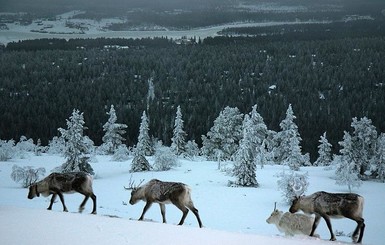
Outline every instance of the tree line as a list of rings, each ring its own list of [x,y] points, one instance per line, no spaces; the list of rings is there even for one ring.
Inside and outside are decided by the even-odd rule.
[[[384,132],[385,126],[384,114],[385,104],[383,99],[385,70],[382,59],[385,55],[385,41],[383,37],[285,42],[280,41],[268,42],[250,38],[221,37],[196,41],[194,45],[178,45],[165,38],[136,40],[107,39],[59,41],[63,43],[75,42],[71,49],[56,47],[51,49],[27,48],[31,46],[54,46],[57,40],[36,40],[10,44],[0,52],[0,112],[2,116],[0,123],[0,139],[18,139],[23,135],[46,144],[56,135],[74,108],[83,112],[88,128],[85,133],[98,145],[102,144],[103,126],[107,119],[106,113],[113,104],[121,123],[127,124],[126,145],[137,144],[139,122],[143,111],[147,112],[151,135],[167,145],[171,143],[176,108],[179,104],[184,114],[184,124],[187,138],[202,144],[201,136],[206,134],[213,125],[214,120],[226,106],[236,107],[245,114],[256,104],[269,129],[277,131],[290,103],[296,114],[298,128],[302,138],[302,151],[310,154],[312,161],[318,157],[317,148],[319,136],[326,132],[334,152],[338,152],[338,142],[342,139],[344,130],[349,131],[352,117],[369,117],[379,132]],[[106,43],[128,46],[124,49],[104,47]]]

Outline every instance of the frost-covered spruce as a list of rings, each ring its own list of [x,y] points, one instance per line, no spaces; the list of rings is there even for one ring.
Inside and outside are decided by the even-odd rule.
[[[253,136],[250,132],[253,128],[252,120],[250,119],[249,115],[245,115],[242,127],[243,135],[242,139],[241,139],[238,151],[235,154],[235,161],[233,171],[233,175],[235,176],[236,180],[234,184],[241,186],[256,187],[259,185],[256,179],[256,167],[254,159],[255,143],[254,145],[253,140]]]
[[[146,156],[140,155],[135,155],[135,156],[132,161],[131,166],[130,172],[137,172],[150,171],[151,169],[150,163],[148,161],[145,157]]]
[[[171,146],[172,151],[177,155],[181,155],[186,152],[185,145],[186,145],[185,138],[186,134],[183,128],[183,124],[184,122],[182,118],[182,114],[180,106],[178,106],[177,109],[176,115],[173,132],[173,136],[171,140],[172,141]]]
[[[65,147],[64,154],[66,161],[60,168],[59,166],[59,171],[64,172],[72,172],[81,171],[86,172],[92,175],[95,174],[89,162],[89,154],[93,144],[92,140],[82,134],[86,128],[84,125],[85,123],[83,117],[83,113],[81,113],[77,110],[74,109],[72,114],[67,122],[67,129],[60,128],[58,129],[66,143],[65,142]]]
[[[231,158],[238,148],[238,143],[241,137],[242,133],[242,125],[243,115],[238,108],[226,107],[220,113],[218,117],[214,120],[214,124],[209,131],[206,136],[202,135],[202,154],[210,160],[227,160]]]
[[[108,147],[102,147],[102,149],[105,149],[107,154],[114,154],[115,152],[122,144],[125,139],[121,136],[126,133],[125,129],[127,128],[127,124],[121,124],[116,122],[117,118],[115,110],[113,105],[111,105],[110,111],[106,113],[109,117],[108,121],[103,125],[103,130],[105,133],[102,139],[104,145]]]
[[[317,159],[314,163],[315,166],[329,166],[332,161],[332,156],[331,149],[332,145],[328,142],[326,135],[326,132],[324,132],[324,133],[320,138],[319,142],[320,144],[318,147],[318,153],[319,155]]]
[[[141,118],[141,122],[139,130],[138,142],[135,149],[138,153],[139,154],[147,156],[150,156],[154,154],[154,148],[152,145],[151,140],[149,134],[149,124],[147,116],[145,111],[144,110]]]

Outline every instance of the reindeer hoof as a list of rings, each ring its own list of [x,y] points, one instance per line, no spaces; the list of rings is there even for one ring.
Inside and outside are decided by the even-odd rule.
[[[337,238],[333,237],[329,240],[332,241],[336,241],[336,239]]]

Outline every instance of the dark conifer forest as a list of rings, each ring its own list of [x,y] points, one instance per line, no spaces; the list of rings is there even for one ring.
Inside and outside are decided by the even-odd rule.
[[[74,108],[83,112],[88,136],[99,146],[104,133],[102,127],[108,118],[107,113],[111,105],[115,107],[119,123],[127,124],[126,144],[130,146],[136,144],[141,115],[146,109],[150,124],[150,134],[168,146],[171,142],[173,126],[177,105],[181,106],[187,139],[202,143],[201,136],[207,134],[220,111],[227,106],[236,107],[243,113],[249,113],[255,104],[269,129],[279,131],[279,124],[284,117],[289,104],[292,105],[302,140],[301,145],[304,153],[309,152],[313,161],[317,156],[318,139],[325,132],[336,153],[345,130],[351,131],[352,117],[369,117],[379,132],[385,132],[385,13],[383,0],[371,0],[363,5],[361,0],[341,1],[344,7],[337,10],[331,9],[333,1],[324,2],[328,9],[317,10],[318,2],[299,1],[293,1],[309,8],[304,12],[273,13],[249,12],[233,8],[234,1],[226,1],[212,0],[200,8],[193,4],[183,5],[185,9],[177,14],[164,11],[165,4],[149,8],[149,1],[132,1],[130,6],[121,7],[124,16],[130,8],[129,16],[140,22],[151,23],[173,29],[184,29],[240,21],[283,21],[310,20],[327,21],[322,24],[303,24],[223,29],[219,37],[195,38],[183,45],[164,37],[139,39],[43,39],[12,42],[0,47],[0,140],[18,139],[22,136],[41,141],[44,146],[55,136],[59,135],[58,128],[66,126],[66,121]],[[35,18],[70,11],[71,2],[55,5],[38,14],[37,6],[9,2],[4,10],[10,11],[30,9],[32,14],[10,16],[6,18],[22,18],[21,23],[30,23]],[[102,18],[117,13],[112,4],[105,7],[98,5],[100,9],[84,8],[84,18]],[[134,22],[130,20],[122,26],[111,26],[112,30],[124,30]],[[119,0],[114,0],[121,6],[125,4]],[[43,4],[47,0],[38,0]]]
[[[132,145],[136,143],[142,111],[148,110],[151,135],[169,145],[177,106],[181,106],[187,137],[201,144],[201,136],[207,133],[221,110],[226,106],[237,107],[244,113],[249,113],[252,106],[256,104],[269,129],[279,131],[279,124],[284,117],[288,105],[292,104],[301,136],[303,151],[311,154],[313,160],[316,156],[319,137],[326,131],[330,141],[336,149],[345,129],[351,131],[350,124],[353,117],[369,117],[380,132],[385,131],[385,65],[383,61],[385,54],[385,38],[379,35],[372,37],[323,40],[271,41],[264,39],[241,37],[235,38],[227,37],[198,40],[192,45],[178,45],[170,40],[162,38],[135,40],[131,39],[64,40],[54,39],[27,41],[9,44],[0,52],[0,115],[0,139],[18,139],[23,135],[36,140],[40,138],[44,144],[58,134],[58,127],[66,127],[66,121],[75,107],[84,113],[88,136],[98,145],[103,135],[102,126],[108,119],[107,113],[112,103],[115,107],[119,122],[128,124],[126,144]],[[154,96],[148,96],[150,79],[154,85]],[[107,44],[125,46],[129,48],[106,48]]]

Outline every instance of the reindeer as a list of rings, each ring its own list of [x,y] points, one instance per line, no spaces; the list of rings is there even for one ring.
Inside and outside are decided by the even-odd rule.
[[[193,212],[197,219],[200,228],[202,227],[202,223],[199,216],[198,211],[194,206],[193,202],[191,198],[191,191],[190,187],[183,183],[171,182],[164,182],[156,179],[152,179],[152,180],[145,184],[139,187],[140,184],[136,187],[131,186],[124,189],[132,189],[131,196],[129,203],[132,205],[136,204],[140,200],[145,201],[146,204],[140,217],[139,220],[143,220],[145,214],[150,207],[154,203],[159,203],[162,215],[163,223],[166,223],[165,212],[165,204],[169,204],[171,203],[181,210],[183,213],[182,217],[178,225],[182,225],[190,209]]]
[[[279,231],[285,233],[286,236],[293,236],[297,234],[302,235],[309,235],[312,229],[312,226],[314,222],[314,217],[303,214],[297,213],[293,214],[288,212],[279,211],[276,207],[276,202],[273,211],[270,216],[266,221],[269,224],[275,224]],[[317,236],[319,235],[314,235]]]
[[[365,226],[364,220],[362,216],[363,214],[364,198],[359,195],[351,193],[329,193],[321,191],[308,196],[304,196],[296,197],[292,202],[292,204],[289,210],[292,214],[302,209],[303,213],[315,214],[315,218],[310,235],[313,236],[321,217],[325,220],[331,235],[330,241],[335,241],[336,238],[332,230],[332,226],[329,218],[340,218],[345,217],[353,220],[357,222],[357,226],[352,235],[353,242],[361,243],[363,237]]]
[[[42,180],[34,184],[29,187],[29,191],[28,198],[32,199],[37,196],[38,198],[41,194],[46,197],[52,194],[52,196],[48,210],[52,210],[52,205],[58,195],[62,203],[64,212],[68,212],[67,208],[64,201],[63,193],[70,193],[77,192],[84,195],[85,197],[79,208],[79,212],[82,212],[87,201],[90,196],[93,201],[93,207],[92,214],[96,214],[96,197],[92,189],[92,177],[84,172],[73,172],[69,173],[53,173],[48,176]]]

